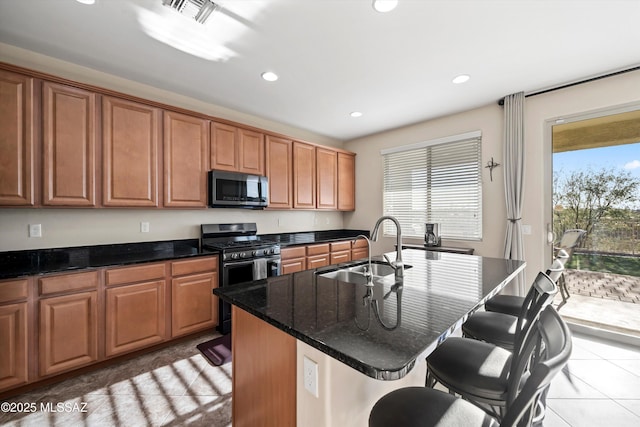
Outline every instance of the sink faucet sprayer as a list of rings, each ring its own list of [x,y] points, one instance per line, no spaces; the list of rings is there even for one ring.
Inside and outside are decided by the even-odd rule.
[[[403,277],[404,273],[404,266],[402,258],[402,236],[401,227],[399,221],[395,217],[391,216],[381,216],[377,221],[371,234],[371,241],[377,241],[378,237],[379,230],[381,223],[385,220],[390,220],[394,222],[396,226],[397,230],[396,236],[397,238],[396,249],[396,261],[391,261],[386,254],[383,255],[388,264],[395,270],[395,277]]]

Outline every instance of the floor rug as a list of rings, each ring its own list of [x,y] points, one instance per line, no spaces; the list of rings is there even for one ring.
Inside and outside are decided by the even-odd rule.
[[[221,366],[231,361],[231,334],[227,334],[197,345],[197,348],[209,362],[215,366]]]

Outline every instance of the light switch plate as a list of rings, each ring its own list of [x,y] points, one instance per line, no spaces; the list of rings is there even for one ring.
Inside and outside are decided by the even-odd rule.
[[[531,235],[532,233],[531,225],[522,225],[522,231],[524,235]]]

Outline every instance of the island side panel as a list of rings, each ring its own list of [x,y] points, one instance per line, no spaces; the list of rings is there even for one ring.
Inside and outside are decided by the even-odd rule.
[[[234,427],[267,427],[296,426],[296,339],[241,309],[232,305],[232,382],[233,386],[232,417]]]
[[[297,382],[297,426],[302,427],[367,427],[370,412],[376,402],[386,394],[400,388],[412,386],[424,386],[426,371],[426,363],[423,357],[416,361],[414,368],[402,379],[390,381],[377,380],[361,373],[339,361],[297,339],[297,362],[299,375]],[[304,388],[303,379],[303,360],[305,356],[318,364],[318,398],[311,394]]]

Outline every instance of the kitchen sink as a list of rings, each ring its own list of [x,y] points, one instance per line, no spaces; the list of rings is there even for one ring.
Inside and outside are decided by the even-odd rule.
[[[395,271],[390,265],[386,264],[376,263],[372,262],[371,269],[372,275],[380,277],[390,275],[395,273]],[[368,265],[364,264],[356,267],[351,267],[351,271],[354,271],[363,274],[368,270]]]
[[[367,284],[367,278],[361,273],[347,269],[341,269],[339,270],[335,270],[324,273],[318,274],[321,277],[338,280],[344,282],[360,284]]]
[[[321,271],[316,273],[318,276],[330,279],[338,280],[344,282],[360,284],[367,284],[367,279],[364,272],[368,269],[368,263],[363,263],[335,270],[332,270],[324,272]],[[390,276],[395,274],[395,270],[384,261],[372,261],[371,264],[372,275],[374,280]],[[410,264],[403,267],[406,269],[411,268]]]

